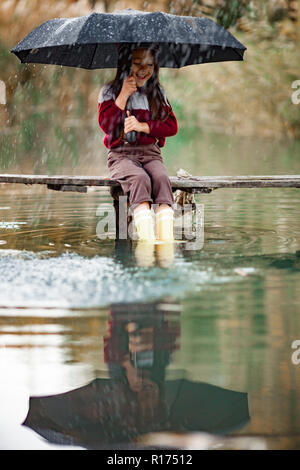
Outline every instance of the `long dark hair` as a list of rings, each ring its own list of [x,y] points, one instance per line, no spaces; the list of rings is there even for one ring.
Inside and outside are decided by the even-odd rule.
[[[116,76],[112,81],[107,84],[111,86],[116,98],[119,94],[122,88],[123,82],[130,74],[131,69],[132,55],[134,49],[147,49],[151,51],[154,61],[154,69],[151,77],[144,86],[145,93],[148,99],[152,120],[156,120],[165,121],[171,112],[172,108],[167,98],[167,103],[166,103],[160,87],[162,87],[159,81],[159,69],[158,58],[159,46],[155,44],[142,43],[132,44],[123,43],[118,45],[118,60]]]

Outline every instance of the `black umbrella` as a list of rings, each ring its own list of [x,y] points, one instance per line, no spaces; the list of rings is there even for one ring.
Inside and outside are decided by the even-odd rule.
[[[161,12],[145,12],[128,8],[112,13],[95,13],[77,18],[55,19],[49,20],[36,28],[30,33],[18,44],[12,50],[23,63],[33,63],[52,64],[76,67],[88,69],[111,68],[117,67],[119,54],[118,47],[123,44],[128,44],[146,47],[154,42],[158,47],[156,59],[160,67],[179,68],[189,65],[213,62],[243,60],[243,55],[246,48],[231,34],[222,27],[210,19],[205,17],[178,16]],[[136,131],[127,133],[127,142],[136,142]],[[130,105],[127,109],[131,111]]]
[[[96,13],[76,18],[51,19],[36,28],[11,50],[24,63],[31,63],[54,64],[88,69],[111,68],[117,67],[118,55],[116,43],[145,44],[158,43],[159,47],[158,61],[160,67],[179,68],[189,65],[211,62],[243,60],[243,55],[246,48],[234,36],[212,20],[205,17],[177,16],[163,12],[144,12],[137,10],[128,9],[110,13]]]
[[[150,432],[171,431],[177,432],[192,431],[198,431],[211,432],[217,434],[225,434],[243,426],[249,421],[248,400],[247,394],[228,390],[205,383],[192,382],[186,379],[166,381],[163,399],[157,402],[157,407],[145,416],[141,411],[140,403],[134,394],[125,383],[111,379],[97,379],[85,386],[62,394],[45,397],[31,397],[27,416],[23,424],[34,430],[52,443],[77,445],[92,449],[99,448],[108,448],[116,444],[120,445],[131,444],[134,439],[140,435]]]

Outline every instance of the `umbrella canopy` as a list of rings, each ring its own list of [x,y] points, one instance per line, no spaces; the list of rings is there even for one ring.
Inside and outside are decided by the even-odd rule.
[[[229,32],[209,18],[203,17],[178,16],[162,12],[144,12],[137,10],[128,9],[110,13],[96,13],[76,18],[51,19],[36,28],[11,50],[24,63],[54,64],[88,69],[111,68],[116,68],[118,60],[118,49],[115,44],[129,43],[144,47],[154,43],[159,45],[158,62],[160,67],[179,68],[189,65],[211,62],[243,60],[243,55],[246,48]]]
[[[159,402],[157,409],[146,415],[141,412],[140,404],[134,394],[125,383],[110,379],[96,379],[84,387],[62,394],[45,397],[31,397],[28,414],[23,424],[39,433],[49,441],[53,443],[78,445],[89,448],[106,448],[113,444],[131,443],[134,438],[147,432],[172,431],[178,432],[187,431],[201,431],[224,434],[246,424],[249,420],[248,401],[247,394],[228,390],[205,383],[192,382],[186,379],[166,381],[163,400]]]

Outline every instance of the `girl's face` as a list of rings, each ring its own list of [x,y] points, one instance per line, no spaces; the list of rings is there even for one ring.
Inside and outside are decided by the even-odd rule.
[[[154,69],[154,59],[151,51],[147,49],[135,49],[132,54],[132,58],[131,73],[134,78],[135,78],[137,87],[142,87],[151,77],[153,73]]]

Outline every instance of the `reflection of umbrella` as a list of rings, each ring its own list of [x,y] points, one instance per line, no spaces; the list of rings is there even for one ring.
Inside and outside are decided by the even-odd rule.
[[[174,380],[166,382],[166,392],[165,397],[170,418],[171,426],[171,431],[202,431],[214,433],[227,433],[244,425],[249,419],[248,402],[247,393],[238,392],[221,388],[210,384],[195,382],[183,379],[184,380]]]
[[[63,394],[46,397],[31,397],[28,415],[23,424],[31,428],[53,443],[68,444],[75,444],[89,448],[104,448],[115,443],[129,443],[140,434],[156,431],[203,431],[217,433],[225,433],[244,425],[249,419],[247,394],[223,389],[209,384],[192,382],[187,380],[172,380],[165,383],[164,397],[159,403],[155,412],[146,415],[142,413],[136,396],[125,383],[119,381],[106,379],[97,379],[85,386]]]
[[[161,12],[144,12],[137,10],[127,9],[112,13],[93,13],[89,15],[76,18],[60,19],[51,19],[36,28],[30,33],[12,50],[23,63],[33,63],[54,64],[92,69],[117,67],[118,55],[116,43],[158,43],[160,47],[158,61],[160,67],[178,68],[189,65],[210,62],[243,60],[243,55],[246,48],[227,31],[222,27],[209,18],[201,17],[178,16]]]

